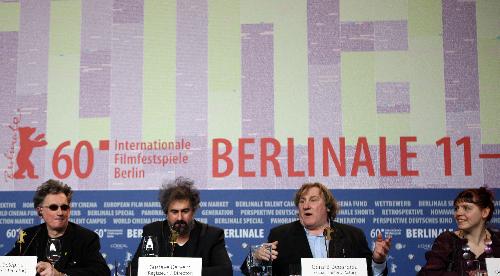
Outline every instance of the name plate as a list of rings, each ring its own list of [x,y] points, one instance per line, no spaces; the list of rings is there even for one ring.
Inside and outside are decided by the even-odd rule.
[[[0,275],[19,276],[32,276],[36,274],[36,270],[37,258],[36,256],[0,256]]]
[[[201,258],[177,257],[139,257],[138,264],[138,276],[148,276],[152,275],[157,276],[182,275],[201,276],[202,264]]]
[[[301,258],[302,275],[339,275],[362,276],[368,276],[367,271],[366,258]]]
[[[500,258],[485,258],[488,275],[490,275],[495,276],[500,275]]]

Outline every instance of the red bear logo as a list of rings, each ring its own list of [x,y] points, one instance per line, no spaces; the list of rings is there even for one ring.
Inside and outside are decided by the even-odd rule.
[[[47,143],[44,139],[45,134],[40,134],[32,140],[30,138],[32,134],[36,132],[36,128],[28,127],[22,127],[18,128],[20,140],[20,148],[16,159],[18,167],[18,170],[15,172],[14,177],[16,179],[21,179],[25,178],[24,172],[27,172],[28,177],[32,179],[38,179],[38,177],[35,173],[35,169],[33,164],[29,159],[35,147],[41,147],[47,145]]]

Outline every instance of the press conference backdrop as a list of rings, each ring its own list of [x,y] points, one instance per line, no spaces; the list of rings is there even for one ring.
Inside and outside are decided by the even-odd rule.
[[[500,2],[495,0],[461,1],[341,0],[323,1],[271,0],[241,1],[140,1],[122,0],[0,1],[0,199],[0,254],[10,250],[19,229],[40,223],[31,202],[34,189],[48,178],[60,179],[76,189],[71,220],[96,231],[102,239],[102,251],[111,267],[121,273],[139,243],[142,225],[164,218],[157,201],[157,191],[162,182],[182,175],[194,179],[202,195],[202,206],[196,218],[225,229],[228,250],[236,271],[248,251],[248,245],[265,241],[270,228],[297,219],[292,201],[294,191],[304,182],[319,181],[331,188],[343,207],[337,221],[362,227],[371,244],[378,230],[395,237],[388,262],[391,275],[413,275],[425,261],[423,255],[439,232],[454,228],[452,200],[461,189],[486,185],[498,193],[500,186],[500,54]],[[497,210],[491,225],[500,226]]]

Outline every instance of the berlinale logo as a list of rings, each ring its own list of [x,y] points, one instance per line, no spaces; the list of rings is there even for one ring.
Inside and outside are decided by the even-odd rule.
[[[44,133],[39,134],[33,138],[32,137],[36,132],[37,128],[25,126],[20,127],[21,116],[18,109],[18,115],[13,118],[12,123],[8,126],[12,133],[11,143],[9,149],[4,155],[8,160],[8,164],[4,174],[5,180],[12,179],[23,179],[27,177],[31,179],[38,179],[38,176],[35,172],[35,168],[30,158],[33,152],[34,148],[46,146],[48,142],[44,141],[45,135]],[[14,163],[15,149],[19,140],[19,150],[17,154],[16,161],[18,169],[14,173]]]
[[[19,131],[20,142],[20,146],[18,154],[16,160],[18,166],[18,170],[14,174],[14,178],[19,179],[25,178],[25,173],[27,173],[28,177],[32,179],[37,179],[38,177],[35,173],[35,169],[33,164],[30,160],[30,157],[35,147],[41,147],[47,145],[47,143],[44,139],[45,135],[44,133],[37,135],[33,140],[30,138],[35,132],[37,128],[29,127],[20,127],[18,131]]]

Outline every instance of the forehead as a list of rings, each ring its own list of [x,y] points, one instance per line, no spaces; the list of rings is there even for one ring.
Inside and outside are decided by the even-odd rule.
[[[63,193],[60,193],[56,194],[48,194],[44,199],[43,203],[46,204],[53,204],[51,203],[61,204],[65,203],[66,205],[68,202],[68,200],[65,194]]]
[[[457,200],[459,201],[455,202],[455,206],[475,206],[477,205],[473,203],[465,200]]]
[[[323,198],[322,196],[321,189],[317,187],[312,187],[303,191],[301,195],[301,198],[309,198],[315,196],[320,196],[318,197]]]
[[[168,210],[180,210],[188,208],[192,208],[191,207],[189,200],[185,199],[187,200],[176,200],[172,201],[169,205]]]
[[[473,203],[466,200],[457,200],[457,202],[455,202],[455,205],[477,205]]]

